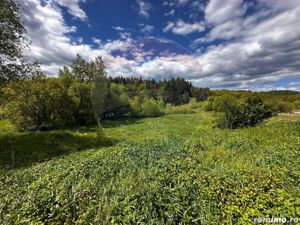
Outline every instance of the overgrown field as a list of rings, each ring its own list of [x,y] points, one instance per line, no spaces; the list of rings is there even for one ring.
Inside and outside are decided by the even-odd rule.
[[[200,111],[193,114],[174,114],[156,118],[136,119],[124,119],[104,123],[105,137],[100,137],[93,127],[45,132],[29,132],[17,133],[7,121],[0,122],[1,175],[0,184],[0,224],[253,224],[253,218],[262,217],[273,217],[300,218],[300,116],[281,115],[253,128],[230,130],[214,128],[214,114]]]

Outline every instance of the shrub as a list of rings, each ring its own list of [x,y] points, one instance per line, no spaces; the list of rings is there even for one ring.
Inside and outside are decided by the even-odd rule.
[[[195,113],[195,109],[201,107],[201,103],[198,103],[195,98],[191,98],[189,103],[187,104],[175,106],[170,104],[167,104],[165,109],[165,113],[168,114],[184,114]]]
[[[136,116],[141,114],[141,99],[139,97],[135,97],[135,98],[129,100],[130,106],[131,115],[132,115]]]
[[[254,126],[260,123],[265,119],[272,117],[273,113],[270,107],[265,104],[261,98],[254,96],[252,96],[247,98],[245,102],[241,104],[236,101],[232,100],[228,101],[226,105],[222,109],[223,114],[218,120],[218,126],[222,128],[237,129],[235,128]]]
[[[292,104],[292,108],[295,109],[300,109],[300,100],[296,101],[295,100]]]
[[[235,100],[231,99],[231,100],[226,102],[228,103],[221,106],[223,107],[219,109],[222,110],[223,114],[218,118],[217,122],[219,127],[222,128],[226,128],[233,129],[244,126],[243,125],[243,120],[241,111],[242,111],[241,107]]]
[[[38,75],[30,79],[19,81],[7,86],[4,90],[8,100],[5,106],[5,114],[16,127],[20,130],[44,130],[64,127],[65,126],[73,122],[73,113],[76,106],[75,100],[70,96],[65,88],[59,83],[57,79],[48,79],[42,75]]]
[[[141,105],[141,114],[144,116],[158,116],[162,114],[163,114],[164,110],[164,104],[162,100],[159,100],[157,101],[151,98],[144,98],[144,99]]]
[[[152,99],[154,98],[144,97],[136,97],[134,98],[129,100],[130,104],[131,111],[131,115],[136,116],[158,116],[164,114],[164,111],[165,105],[162,99],[158,100]]]
[[[176,106],[169,104],[167,104],[165,109],[165,113],[168,114],[185,114],[194,113],[194,111],[190,105],[188,104]]]
[[[204,102],[203,106],[204,110],[208,111],[212,111],[213,109],[213,103],[215,99],[215,96],[212,96],[208,97],[208,99]]]
[[[269,118],[273,115],[273,113],[270,107],[266,105],[262,99],[259,97],[253,96],[247,98],[245,103],[242,106],[242,113],[241,113],[243,121],[242,125],[246,127],[250,126],[254,126],[259,123],[261,123],[264,119]]]
[[[223,112],[227,109],[228,105],[230,105],[236,102],[236,98],[230,95],[221,95],[223,96],[218,96],[214,98],[212,105],[212,110],[218,112]]]
[[[291,112],[293,107],[292,104],[285,102],[281,100],[275,99],[271,99],[267,101],[267,105],[268,104],[271,109],[272,107],[272,111],[277,112]]]

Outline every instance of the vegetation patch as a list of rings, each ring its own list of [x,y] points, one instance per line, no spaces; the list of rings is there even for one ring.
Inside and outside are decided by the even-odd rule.
[[[131,121],[121,120],[109,122],[104,130],[108,137],[119,135],[121,139],[112,146],[74,153],[22,169],[6,171],[1,178],[0,209],[2,224],[46,223],[55,224],[71,223],[76,224],[197,224],[251,224],[255,217],[299,217],[299,186],[300,170],[298,161],[300,140],[299,121],[281,121],[281,117],[273,118],[270,122],[251,128],[228,130],[213,128],[212,122],[214,114],[201,112],[196,114],[171,115],[158,118],[148,118]]]

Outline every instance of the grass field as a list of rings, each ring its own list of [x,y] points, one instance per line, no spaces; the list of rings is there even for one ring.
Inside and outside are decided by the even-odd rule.
[[[97,129],[92,127],[44,132],[31,132],[19,133],[6,121],[0,121],[1,176],[0,183],[0,224],[253,224],[253,218],[264,217],[273,217],[300,218],[300,116],[280,115],[257,127],[233,130],[223,130],[213,127],[214,115],[202,111],[192,114],[175,114],[154,118],[134,119],[130,118],[114,121],[105,121],[104,126],[105,136],[98,134]]]

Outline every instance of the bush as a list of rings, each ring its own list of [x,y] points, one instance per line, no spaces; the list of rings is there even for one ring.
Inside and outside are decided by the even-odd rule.
[[[272,107],[272,111],[277,112],[291,112],[293,107],[292,104],[285,102],[281,100],[275,99],[271,99],[266,103],[268,104],[271,109]]]
[[[221,95],[223,96],[218,96],[214,98],[212,105],[212,110],[218,112],[223,112],[227,109],[228,105],[235,104],[237,100],[236,99],[236,98],[230,95]]]
[[[144,116],[158,116],[163,114],[164,110],[164,102],[161,100],[159,100],[157,101],[151,98],[144,98],[144,99],[141,105],[141,114]]]
[[[247,98],[245,103],[242,106],[242,119],[244,120],[244,124],[242,124],[246,127],[250,126],[254,126],[259,123],[260,123],[265,119],[270,118],[273,114],[273,112],[270,107],[266,105],[262,99],[259,97],[253,96]]]
[[[7,86],[4,90],[8,100],[5,106],[5,116],[20,130],[45,130],[63,127],[70,124],[74,121],[73,113],[76,106],[76,101],[70,96],[65,88],[61,85],[57,79],[49,79],[42,75],[38,75],[30,79],[19,81]]]
[[[243,125],[243,122],[241,105],[237,103],[238,102],[232,99],[230,100],[232,101],[228,101],[227,104],[222,105],[222,108],[219,109],[222,110],[223,114],[218,118],[217,122],[219,127],[222,128],[226,128],[233,129],[244,126]]]
[[[208,99],[204,102],[203,106],[204,110],[208,111],[212,111],[213,109],[213,103],[216,97],[215,96],[212,96],[208,97]]]
[[[152,98],[144,97],[145,98],[140,97],[136,97],[133,99],[129,99],[131,111],[131,115],[136,116],[159,116],[165,113],[164,112],[165,105],[162,99],[158,100],[156,100]]]
[[[219,118],[218,122],[218,126],[222,128],[237,129],[235,128],[254,126],[262,122],[266,119],[271,117],[274,114],[270,107],[265,104],[261,98],[255,96],[251,96],[246,99],[245,103],[241,104],[234,100],[228,101],[226,105],[222,109],[223,115]]]
[[[167,104],[165,109],[165,113],[168,114],[187,114],[194,113],[194,111],[190,105],[188,104],[176,106],[169,104]]]
[[[187,104],[175,106],[170,104],[167,104],[165,109],[165,113],[168,114],[186,114],[195,113],[195,109],[199,108],[201,107],[201,103],[198,103],[195,98],[191,98],[189,103]]]
[[[292,108],[295,109],[300,109],[300,100],[298,101],[294,101],[292,104]]]
[[[129,100],[130,106],[130,114],[136,116],[140,115],[141,113],[141,101],[142,101],[139,97],[135,97],[135,98]]]
[[[207,101],[204,102],[203,107],[206,111],[224,112],[228,104],[230,104],[237,101],[237,98],[231,95],[227,94],[219,96],[212,96],[208,97]]]

